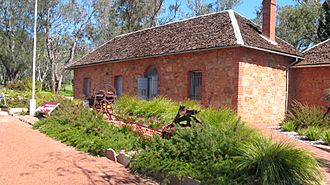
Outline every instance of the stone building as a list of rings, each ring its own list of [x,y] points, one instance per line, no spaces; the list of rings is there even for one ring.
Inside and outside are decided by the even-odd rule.
[[[308,49],[303,52],[304,60],[300,61],[291,67],[290,72],[290,103],[292,100],[296,100],[305,104],[323,106],[327,104],[323,99],[325,90],[330,88],[330,39],[327,40],[316,45]]]
[[[117,36],[75,62],[70,67],[74,72],[74,97],[81,99],[89,95],[92,91],[107,83],[112,84],[117,90],[119,94],[126,94],[138,96],[144,99],[152,98],[159,95],[168,97],[174,100],[193,99],[206,106],[221,107],[225,106],[234,109],[245,121],[277,123],[284,119],[288,97],[288,70],[291,64],[302,58],[302,54],[292,46],[275,36],[275,11],[276,7],[275,0],[264,0],[263,21],[262,29],[249,20],[231,10],[196,17],[134,32]]]

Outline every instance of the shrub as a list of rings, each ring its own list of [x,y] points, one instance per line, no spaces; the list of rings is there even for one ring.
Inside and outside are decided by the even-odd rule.
[[[324,132],[323,138],[326,144],[329,145],[330,145],[330,129],[325,131]]]
[[[171,123],[176,115],[179,107],[179,104],[172,101],[163,97],[158,97],[151,100],[141,100],[136,97],[131,97],[124,95],[116,100],[114,106],[114,110],[115,114],[121,117],[134,120],[138,120],[144,124],[153,128],[160,129],[163,125]],[[186,102],[191,105],[192,105],[192,102]],[[188,108],[193,108],[192,106]]]
[[[310,140],[314,141],[318,140],[322,138],[322,135],[323,133],[321,129],[317,127],[310,127],[306,129],[304,135]]]
[[[142,153],[135,158],[132,163],[131,168],[134,171],[145,173],[157,172],[163,175],[164,178],[174,175],[181,177],[192,177],[202,181],[202,184],[231,184],[240,183],[235,180],[234,174],[235,170],[232,157],[236,154],[235,148],[241,141],[251,140],[255,135],[243,126],[241,122],[236,122],[235,124],[222,130],[209,125],[208,124],[203,127],[196,127],[189,129],[179,128],[174,136],[168,140],[166,140],[159,138],[151,142]]]
[[[296,130],[296,126],[295,125],[292,121],[289,121],[285,122],[285,123],[281,125],[281,128],[285,131],[291,132]]]
[[[296,129],[305,128],[312,126],[315,127],[322,127],[327,126],[328,123],[323,118],[323,113],[321,109],[319,107],[315,106],[309,106],[296,101],[296,102],[293,103],[292,108],[288,113],[283,123],[291,121],[294,124]]]
[[[139,135],[129,132],[127,128],[118,128],[111,125],[103,119],[103,116],[83,107],[82,102],[69,100],[62,98],[57,100],[60,102],[60,106],[53,112],[51,116],[41,120],[36,123],[33,128],[37,129],[46,134],[67,144],[75,147],[80,150],[88,152],[94,155],[100,154],[100,152],[110,148],[110,147],[117,151],[123,149],[128,150],[132,150],[139,147]]]
[[[22,78],[8,84],[7,86],[9,89],[21,91],[32,91],[32,78]],[[36,80],[35,83],[36,92],[37,91],[41,91],[42,83]]]
[[[272,144],[271,140],[260,139],[253,142],[248,142],[239,147],[239,151],[240,155],[236,158],[238,172],[249,176],[253,176],[257,183],[253,184],[272,185],[279,185],[277,184],[288,185],[313,184],[320,184],[318,162],[308,152],[295,148],[287,143],[278,143]]]

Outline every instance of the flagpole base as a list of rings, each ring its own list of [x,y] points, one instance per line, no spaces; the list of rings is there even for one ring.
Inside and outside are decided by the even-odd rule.
[[[29,115],[34,116],[35,115],[36,107],[36,100],[34,99],[30,99],[29,114]]]

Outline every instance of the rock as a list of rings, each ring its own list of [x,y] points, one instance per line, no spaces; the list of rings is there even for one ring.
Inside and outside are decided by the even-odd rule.
[[[121,164],[126,167],[129,165],[131,158],[130,156],[125,153],[126,152],[122,150],[117,156],[117,162]]]
[[[110,148],[105,151],[105,156],[109,159],[114,161],[117,162],[116,152],[112,149]]]
[[[183,185],[199,185],[200,183],[200,181],[193,179],[191,177],[187,177],[183,179],[182,184]]]

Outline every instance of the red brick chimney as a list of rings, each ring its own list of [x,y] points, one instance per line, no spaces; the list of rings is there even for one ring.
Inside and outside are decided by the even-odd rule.
[[[276,0],[263,0],[263,8],[262,13],[263,11],[263,16],[262,29],[263,35],[270,39],[271,41],[275,41],[275,35],[276,17]]]

